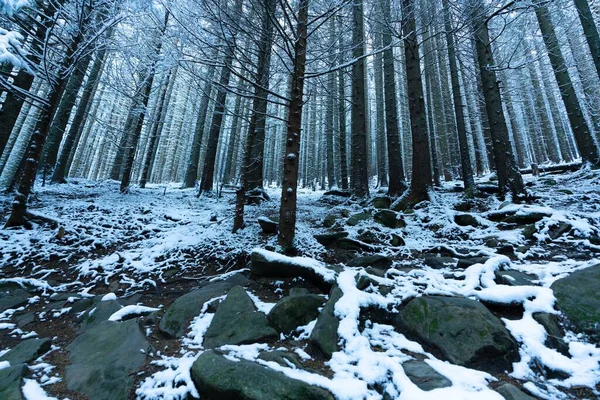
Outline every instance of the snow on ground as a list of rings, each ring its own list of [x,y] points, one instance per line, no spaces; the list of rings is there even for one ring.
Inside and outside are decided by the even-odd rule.
[[[518,252],[515,260],[499,254],[489,243],[490,238],[516,247],[526,244],[520,229],[503,229],[485,219],[486,213],[474,214],[480,227],[462,227],[453,222],[459,197],[450,190],[456,182],[445,183],[444,190],[433,192],[431,202],[416,207],[413,213],[403,215],[405,247],[374,246],[378,253],[394,256],[395,262],[384,278],[369,274],[369,278],[392,288],[385,296],[376,290],[357,290],[355,276],[368,274],[363,268],[347,268],[335,278],[343,294],[335,309],[343,346],[326,365],[333,373],[331,378],[257,359],[258,351],[274,350],[266,344],[222,347],[231,359],[251,359],[288,375],[331,390],[339,399],[382,398],[373,385],[384,384],[384,391],[393,398],[414,400],[438,398],[461,399],[502,399],[497,393],[489,389],[492,375],[443,362],[386,324],[369,323],[359,328],[358,316],[362,306],[399,307],[402,302],[419,295],[456,294],[502,304],[522,304],[525,311],[521,320],[502,320],[520,345],[521,361],[516,364],[512,376],[523,381],[529,391],[544,399],[568,399],[562,388],[583,386],[594,388],[600,383],[600,350],[581,335],[569,333],[569,357],[544,346],[545,330],[531,315],[540,311],[555,313],[551,284],[557,279],[599,262],[597,247],[588,240],[600,227],[600,174],[586,170],[562,176],[526,179],[532,192],[541,197],[536,206],[512,205],[500,209],[502,201],[491,197],[485,200],[487,209],[523,214],[535,212],[547,215],[538,222],[534,246]],[[38,288],[42,297],[55,293],[107,294],[106,285],[114,278],[127,288],[124,293],[105,295],[106,301],[159,285],[173,269],[201,278],[204,273],[227,275],[241,267],[230,260],[256,247],[277,250],[276,238],[261,235],[257,217],[277,217],[279,202],[277,189],[268,190],[273,201],[246,208],[248,227],[235,235],[231,233],[233,214],[232,196],[196,199],[193,190],[181,190],[175,185],[151,185],[147,190],[135,189],[129,195],[119,195],[117,181],[95,182],[81,180],[67,185],[39,187],[30,210],[58,222],[53,229],[35,223],[32,230],[1,230],[0,272],[11,271],[13,277],[0,280]],[[142,380],[136,392],[139,399],[180,399],[199,396],[190,377],[190,366],[203,351],[202,340],[213,316],[207,303],[190,325],[187,336],[181,340],[179,354],[156,352],[153,362],[156,372]],[[316,242],[312,235],[325,232],[320,223],[326,215],[347,209],[352,213],[361,212],[368,204],[347,203],[329,204],[321,202],[322,191],[299,190],[297,244],[308,266],[322,266],[328,250]],[[420,353],[431,367],[452,381],[453,386],[425,393],[410,381],[400,365]],[[422,264],[420,253],[437,249],[474,256],[490,256],[489,260],[457,272],[449,268],[433,269]],[[515,287],[494,283],[494,272],[500,268],[525,272],[535,277],[535,285]],[[49,398],[40,385],[52,385],[58,377],[47,374],[28,381],[23,389],[25,397]],[[549,230],[561,223],[573,227],[576,237],[549,242]],[[549,379],[531,369],[532,362],[566,373],[566,379]],[[350,238],[357,238],[374,227],[370,221],[344,227]],[[125,307],[113,315],[114,319],[157,309],[138,305]],[[11,317],[17,310],[8,310],[0,315],[0,329],[18,331]],[[274,305],[249,292],[257,307],[266,312]],[[315,320],[298,331],[298,340],[305,340],[314,326]],[[382,237],[398,231],[377,225],[376,234]],[[4,211],[12,199],[0,196],[0,205]],[[310,357],[301,346],[292,350],[303,358]],[[56,280],[56,274],[68,275],[69,280]]]

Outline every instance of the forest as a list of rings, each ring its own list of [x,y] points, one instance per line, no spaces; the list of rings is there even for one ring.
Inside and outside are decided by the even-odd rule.
[[[0,0],[0,398],[9,400],[98,399],[456,399],[600,399],[600,0]]]

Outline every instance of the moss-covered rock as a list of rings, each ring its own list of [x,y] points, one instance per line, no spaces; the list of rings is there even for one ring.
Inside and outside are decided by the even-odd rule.
[[[286,334],[288,334],[296,329],[297,327],[305,325],[317,318],[319,314],[319,309],[325,301],[323,297],[311,294],[304,294],[281,298],[269,313],[268,318],[277,331]]]

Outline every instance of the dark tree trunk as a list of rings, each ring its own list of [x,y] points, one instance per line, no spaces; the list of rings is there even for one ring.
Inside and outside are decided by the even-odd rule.
[[[330,73],[327,78],[327,88],[328,94],[326,107],[325,125],[326,147],[327,173],[328,188],[331,189],[335,183],[334,147],[334,120],[335,98],[334,94],[336,90],[336,84],[335,86],[336,77],[334,73]],[[331,36],[331,47],[335,48],[336,37],[335,20],[331,17],[329,32]],[[332,50],[329,61],[329,66],[333,67],[335,60],[334,52]]]
[[[352,68],[352,119],[351,128],[352,132],[351,155],[351,189],[353,194],[360,198],[369,196],[369,184],[367,146],[367,122],[365,90],[365,69],[364,48],[363,0],[353,0],[353,50],[352,54],[354,61]]]
[[[378,185],[384,187],[388,187],[388,177],[386,169],[386,137],[384,101],[383,68],[383,54],[379,51],[374,57],[373,61],[376,108],[376,129],[375,133]],[[382,42],[380,32],[374,32],[374,38],[373,40],[375,48],[380,48]]]
[[[553,27],[550,14],[546,6],[538,6],[535,10],[540,28],[547,51],[560,91],[579,152],[584,162],[589,162],[595,166],[600,166],[600,154],[595,144],[591,133],[583,115],[576,93],[570,78],[564,58]]]
[[[588,0],[574,0],[575,6],[582,25],[585,36],[592,56],[598,77],[600,79],[600,38]]]
[[[462,176],[464,184],[465,193],[471,195],[475,185],[471,162],[464,114],[457,65],[456,60],[454,39],[451,22],[451,15],[448,0],[443,0],[444,16],[444,20],[446,35],[446,40],[450,69],[450,74],[452,87],[454,108],[456,120],[456,124],[458,135]]]
[[[348,177],[347,154],[347,144],[346,109],[345,84],[344,83],[344,71],[341,67],[338,72],[338,114],[339,136],[339,148],[340,166],[341,186],[342,190],[348,190]],[[344,49],[343,35],[340,35],[340,41],[339,48]],[[339,21],[339,25],[341,28],[341,21]]]
[[[280,220],[278,242],[283,249],[290,249],[293,245],[295,234],[297,203],[297,192],[300,142],[301,138],[304,79],[306,63],[307,29],[309,0],[299,0],[298,24],[296,33],[294,66],[291,78],[291,88],[285,149],[284,166],[280,212]]]
[[[388,164],[389,179],[388,194],[393,197],[399,196],[406,190],[407,186],[405,182],[405,173],[402,161],[397,103],[393,48],[391,47],[392,41],[392,34],[387,26],[383,28],[382,39],[382,43],[383,47],[390,47],[385,50],[383,55],[385,112]],[[382,13],[385,20],[386,24],[391,23],[390,10],[390,0],[381,0]]]
[[[473,20],[475,25],[475,43],[487,116],[489,122],[493,146],[494,158],[498,179],[500,193],[512,192],[513,199],[526,195],[525,187],[516,163],[509,138],[508,130],[502,106],[498,79],[495,72],[492,68],[495,64],[489,37],[487,22],[484,15],[478,15],[479,8],[474,8]]]

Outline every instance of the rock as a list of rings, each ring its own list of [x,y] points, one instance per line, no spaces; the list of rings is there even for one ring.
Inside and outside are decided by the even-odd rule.
[[[534,234],[537,233],[537,228],[535,224],[531,224],[527,225],[523,228],[521,233],[523,237],[527,240],[530,240],[534,238]]]
[[[460,268],[465,269],[473,265],[478,264],[483,264],[490,259],[488,258],[490,257],[471,257],[469,258],[465,258],[459,259],[457,264],[457,268]]]
[[[555,281],[551,286],[557,301],[557,305],[575,327],[584,332],[591,335],[597,339],[600,338],[600,291],[597,290],[600,285],[600,263],[594,266],[574,272],[568,277]]]
[[[110,316],[122,308],[122,305],[116,300],[102,301],[98,301],[98,298],[96,298],[93,307],[88,310],[82,317],[82,322],[80,326],[80,330],[85,330],[91,327],[96,326],[100,323],[108,320]]]
[[[374,197],[372,201],[373,205],[374,208],[379,209],[389,209],[391,205],[391,199],[387,196],[377,196],[379,197]]]
[[[454,216],[454,221],[457,225],[462,226],[468,226],[476,227],[480,226],[476,218],[469,214],[458,214]]]
[[[522,272],[514,270],[509,270],[505,271],[496,271],[495,273],[496,281],[500,284],[511,286],[529,286],[536,285],[531,281],[535,278]]]
[[[278,230],[278,222],[272,220],[272,219],[265,217],[258,217],[258,222],[264,234],[277,234]]]
[[[392,259],[386,256],[380,255],[372,255],[368,256],[361,256],[356,258],[347,265],[353,267],[373,267],[383,269],[389,269],[393,263]]]
[[[509,223],[515,223],[521,225],[532,224],[542,220],[543,218],[551,216],[549,213],[539,212],[533,212],[529,213],[519,213],[511,215],[504,219],[504,222]]]
[[[346,190],[329,190],[322,195],[325,196],[337,196],[344,197],[348,198],[351,197],[351,192]]]
[[[259,354],[258,359],[269,362],[274,362],[284,367],[290,367],[290,363],[299,369],[302,369],[302,366],[298,359],[297,354],[286,351],[278,350],[273,351],[266,351]]]
[[[401,331],[433,351],[452,363],[493,373],[501,373],[512,368],[512,363],[518,359],[518,346],[504,326],[487,308],[477,301],[459,297],[424,296],[410,301],[398,315],[395,320],[395,325]]]
[[[326,216],[323,222],[323,226],[329,228],[335,225],[336,222],[338,218],[338,216],[334,214],[330,214]]]
[[[374,221],[380,224],[389,228],[397,228],[399,225],[398,215],[395,211],[387,209],[383,209],[376,212],[373,217]]]
[[[392,238],[390,242],[391,245],[395,247],[398,247],[405,246],[405,242],[402,236],[395,234],[391,234]]]
[[[69,390],[81,392],[95,400],[126,400],[134,382],[134,375],[145,363],[149,344],[141,330],[136,319],[132,319],[122,322],[104,321],[95,326],[91,327],[78,337],[67,347],[71,363],[66,368],[66,383]]]
[[[519,389],[512,385],[507,383],[505,383],[495,389],[496,392],[503,396],[505,400],[534,400],[536,399],[526,394]]]
[[[367,244],[357,240],[349,238],[342,238],[336,243],[336,247],[343,250],[352,251],[363,252],[363,251],[367,252],[375,250],[371,246]]]
[[[333,400],[334,398],[328,391],[288,377],[281,372],[276,371],[265,366],[246,360],[232,361],[211,350],[201,354],[192,366],[191,371],[192,379],[202,398],[211,399],[226,399],[261,400],[279,399],[294,400]]]
[[[558,226],[553,226],[549,228],[548,234],[552,240],[555,240],[564,235],[570,232],[572,228],[570,224],[563,222],[559,222]]]
[[[5,400],[23,400],[23,397],[21,393],[22,381],[23,376],[27,373],[27,368],[25,364],[10,365],[8,368],[0,369],[0,399]]]
[[[422,390],[425,391],[452,386],[452,382],[444,376],[440,374],[434,369],[426,363],[422,361],[408,361],[402,364],[402,368],[410,380],[418,387]]]
[[[366,212],[362,212],[362,213],[353,214],[347,219],[346,224],[351,226],[355,226],[359,224],[360,222],[368,220],[372,217],[371,216],[370,214]]]
[[[337,329],[338,331],[339,321],[334,314],[335,303],[342,297],[343,293],[338,287],[334,287],[329,294],[329,299],[324,308],[319,316],[311,334],[310,339],[311,343],[322,352],[327,359],[330,359],[333,353],[339,350]]]
[[[320,234],[314,235],[314,237],[317,241],[319,243],[324,246],[330,246],[336,244],[339,240],[348,236],[348,232],[336,232],[332,233]]]
[[[7,361],[12,365],[29,363],[50,350],[51,343],[51,339],[45,338],[41,339],[29,339],[22,342],[4,355],[0,357],[0,361]]]
[[[274,278],[288,278],[301,277],[306,279],[315,285],[326,290],[330,289],[332,283],[335,279],[336,273],[333,268],[317,261],[301,257],[290,257],[265,250],[259,249],[254,249],[251,254],[251,259],[250,272],[258,276]]]
[[[309,290],[305,288],[301,288],[291,287],[289,291],[289,296],[305,295],[310,294]]]
[[[159,326],[159,330],[163,333],[172,338],[181,337],[185,334],[191,320],[199,314],[202,307],[210,299],[224,295],[233,285],[227,282],[218,282],[190,292],[176,299],[170,307],[166,311],[161,319]]]
[[[8,309],[14,309],[24,305],[28,302],[30,296],[28,292],[20,288],[12,290],[4,290],[0,291],[0,313]]]
[[[534,320],[541,324],[547,332],[547,335],[545,343],[547,347],[555,349],[564,355],[568,357],[570,356],[569,351],[569,347],[563,339],[565,334],[559,323],[558,317],[554,314],[544,313],[535,313],[533,316]]]
[[[213,348],[228,344],[231,345],[248,344],[278,338],[279,336],[275,330],[269,325],[265,314],[256,310],[253,302],[246,292],[244,288],[240,286],[235,286],[229,292],[226,298],[219,306],[205,335],[203,344],[205,348]]]
[[[324,304],[324,298],[320,296],[311,294],[299,295],[281,298],[273,308],[268,315],[269,319],[278,332],[288,334],[296,329],[297,327],[305,325],[314,320],[319,316],[319,308]]]
[[[454,267],[456,264],[456,260],[451,257],[440,257],[432,255],[425,255],[424,261],[425,265],[435,269],[440,269],[450,267]]]
[[[383,244],[380,239],[379,235],[375,231],[375,229],[371,230],[364,229],[360,229],[356,238],[360,241],[367,244],[372,245],[378,245]]]

